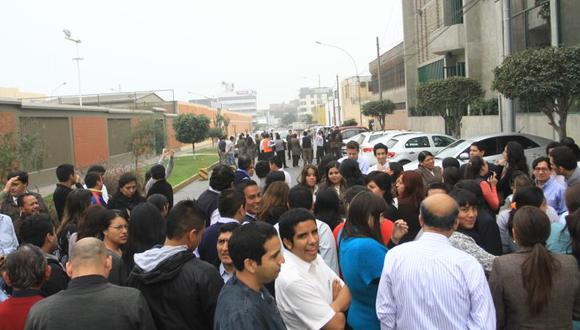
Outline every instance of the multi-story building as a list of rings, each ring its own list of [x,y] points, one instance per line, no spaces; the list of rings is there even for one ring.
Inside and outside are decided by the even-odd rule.
[[[341,114],[342,122],[351,119],[356,120],[359,125],[368,126],[370,118],[361,115],[361,106],[371,100],[371,94],[369,87],[371,80],[371,76],[358,76],[360,77],[353,76],[341,81]]]
[[[299,92],[299,96],[298,113],[299,120],[306,115],[312,115],[318,105],[325,104],[334,98],[333,88],[323,87],[316,87],[314,88],[301,88]]]
[[[240,90],[236,91],[229,91],[217,97],[213,98],[193,99],[188,102],[204,105],[215,108],[222,108],[227,109],[230,111],[237,112],[249,115],[255,116],[257,112],[257,92],[254,90]]]
[[[394,113],[385,117],[385,129],[407,129],[407,109],[405,81],[404,43],[402,42],[380,55],[380,92],[379,89],[379,76],[378,63],[377,58],[369,63],[369,70],[373,76],[370,85],[371,97],[369,98],[373,101],[378,101],[382,95],[382,99],[392,101],[396,107]],[[377,129],[379,125],[374,125]]]

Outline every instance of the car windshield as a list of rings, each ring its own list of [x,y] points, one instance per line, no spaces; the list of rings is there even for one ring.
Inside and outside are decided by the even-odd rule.
[[[441,150],[437,153],[435,158],[438,159],[443,159],[449,157],[453,157],[454,159],[457,155],[459,153],[465,149],[470,145],[470,141],[462,139],[456,141],[445,148]]]
[[[355,141],[360,144],[362,143],[367,135],[367,133],[362,133],[360,134],[359,134],[353,137],[352,140]]]
[[[398,141],[397,139],[391,139],[386,143],[388,144],[386,144],[389,149],[395,146]]]
[[[382,133],[376,133],[378,134],[373,134],[373,135],[369,137],[369,142],[371,142],[375,140],[384,136],[384,134]]]

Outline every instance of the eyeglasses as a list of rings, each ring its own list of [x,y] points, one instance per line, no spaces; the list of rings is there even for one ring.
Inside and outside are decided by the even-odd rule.
[[[116,230],[128,229],[130,227],[127,225],[120,225],[116,226],[110,226],[110,228],[112,228]]]

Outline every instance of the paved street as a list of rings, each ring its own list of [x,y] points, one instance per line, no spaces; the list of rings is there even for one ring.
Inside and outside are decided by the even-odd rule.
[[[185,199],[192,198],[197,198],[209,185],[209,181],[195,181],[185,187],[174,195],[174,201],[177,202]],[[300,161],[300,167],[292,168],[285,169],[290,173],[292,182],[292,186],[296,184],[296,180],[299,175],[303,165],[303,161]],[[254,175],[253,179],[258,182],[258,178]]]

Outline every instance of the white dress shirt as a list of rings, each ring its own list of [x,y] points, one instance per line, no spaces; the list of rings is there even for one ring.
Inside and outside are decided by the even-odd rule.
[[[357,159],[360,171],[365,175],[369,173],[369,166],[367,162],[362,158],[359,156]],[[347,156],[345,156],[341,158],[337,161],[340,163],[349,157]]]
[[[453,247],[446,236],[426,231],[419,240],[402,244],[392,249],[387,253],[379,285],[376,304],[377,315],[381,323],[381,329],[496,329],[496,314],[489,286],[480,263],[473,257],[466,253]]]
[[[278,169],[278,171],[280,171],[284,173],[285,179],[286,184],[290,187],[292,186],[291,181],[291,175],[286,171],[282,168]]]
[[[18,240],[14,229],[12,219],[8,216],[0,213],[0,256],[4,256],[9,254],[14,251],[18,248]]]
[[[340,280],[336,273],[325,264],[320,255],[312,262],[307,262],[288,251],[284,251],[285,262],[282,266],[280,273],[275,282],[276,301],[285,324],[288,330],[320,329],[333,318],[336,313],[331,306],[333,299],[332,284],[335,279]]]
[[[379,165],[379,163],[378,163],[374,165],[370,167],[369,166],[368,173],[370,173],[374,171],[379,171],[378,167]],[[383,166],[383,170],[379,170],[381,171],[384,172],[389,168],[389,162],[387,161]]]
[[[329,266],[335,273],[339,274],[338,258],[337,254],[336,241],[334,237],[333,233],[328,224],[325,223],[319,220],[316,220],[317,227],[320,240],[319,245],[319,253],[322,258],[328,267]],[[277,222],[274,226],[277,231],[279,236],[279,226]],[[284,245],[281,243],[283,252],[285,250]]]

